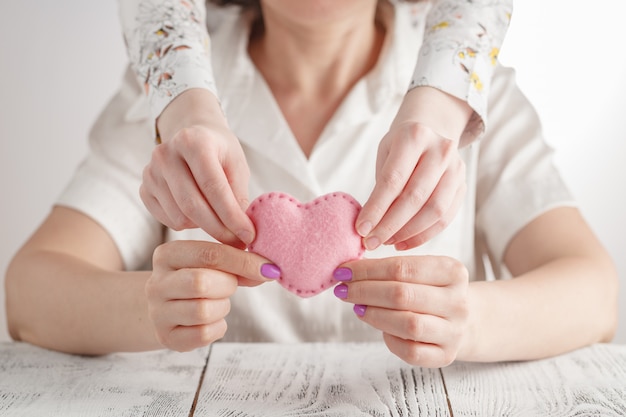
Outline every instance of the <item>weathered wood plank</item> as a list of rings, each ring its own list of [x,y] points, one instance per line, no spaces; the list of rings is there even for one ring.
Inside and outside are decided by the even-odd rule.
[[[42,349],[23,343],[0,343],[0,415],[5,417],[46,416],[80,417],[99,416],[124,417],[145,416],[188,416],[205,363],[208,350],[204,349],[184,354],[166,351],[118,354],[99,357],[88,357],[69,355]]]
[[[449,416],[447,403],[439,370],[412,368],[390,353],[383,344],[301,344],[289,345],[255,344],[242,345],[218,343],[214,345],[201,389],[195,415],[200,416],[359,416]]]
[[[485,364],[456,363],[442,370],[454,416],[557,416],[626,416],[626,346],[614,345],[596,345],[564,355],[539,361]]]

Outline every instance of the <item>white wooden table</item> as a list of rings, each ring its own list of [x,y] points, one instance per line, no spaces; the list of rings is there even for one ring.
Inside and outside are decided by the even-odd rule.
[[[426,369],[411,367],[390,354],[383,344],[312,344],[290,345],[260,344],[221,344],[184,354],[166,351],[87,357],[67,355],[19,343],[0,344],[0,416],[116,416],[418,416],[626,416],[626,345],[597,345],[554,358],[530,362],[487,364],[456,363],[444,369]]]

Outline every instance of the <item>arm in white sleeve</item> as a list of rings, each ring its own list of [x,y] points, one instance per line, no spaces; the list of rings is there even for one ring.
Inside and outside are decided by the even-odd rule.
[[[206,9],[204,0],[118,0],[120,19],[128,54],[132,68],[142,84],[147,95],[153,122],[177,95],[188,89],[195,88],[207,89],[217,96],[217,92],[210,59],[210,40],[205,21]]]
[[[463,134],[465,140],[471,141],[484,131],[487,120],[487,99],[492,76],[497,60],[498,54],[508,28],[513,7],[512,0],[441,0],[433,2],[432,7],[428,14],[423,44],[420,50],[416,65],[409,89],[420,86],[428,86],[436,88],[467,102],[474,112]]]

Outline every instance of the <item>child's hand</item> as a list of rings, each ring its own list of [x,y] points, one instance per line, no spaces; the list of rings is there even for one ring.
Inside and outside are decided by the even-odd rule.
[[[230,299],[239,285],[254,286],[269,280],[260,273],[269,269],[275,276],[280,271],[261,256],[221,244],[202,241],[173,241],[160,246],[155,250],[153,258],[153,272],[145,287],[149,311],[149,316],[154,326],[157,339],[167,348],[179,351],[188,351],[211,343],[223,337],[227,328],[224,318],[230,311]]]
[[[245,213],[248,203],[248,191],[249,169],[242,149],[237,139],[229,129],[218,105],[210,101],[210,93],[200,90],[190,90],[173,100],[158,120],[163,142],[154,149],[151,160],[144,170],[140,195],[145,205],[154,217],[168,227],[177,230],[199,227],[221,242],[240,247],[253,241],[255,231],[252,223]]]
[[[356,227],[367,249],[372,250],[382,244],[394,244],[398,250],[409,249],[423,244],[442,230],[452,221],[462,202],[465,194],[465,165],[458,151],[459,139],[472,111],[466,103],[441,91],[428,87],[418,87],[408,92],[390,129],[379,145],[376,168],[376,184],[370,197],[357,218]]]
[[[423,256],[379,259],[366,259],[349,262],[341,266],[341,272],[344,282],[335,287],[335,295],[344,301],[355,304],[355,313],[368,324],[382,331],[384,340],[391,352],[410,364],[426,367],[440,367],[448,365],[455,360],[468,333],[469,314],[468,299],[468,273],[463,264],[449,257]]]

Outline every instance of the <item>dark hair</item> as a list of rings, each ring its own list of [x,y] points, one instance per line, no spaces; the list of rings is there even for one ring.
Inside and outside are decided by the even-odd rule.
[[[206,0],[209,2],[221,6],[235,5],[240,6],[247,8],[260,9],[260,0]],[[409,2],[418,2],[424,0],[402,0]]]
[[[259,0],[208,0],[208,2],[221,6],[235,5],[244,7],[245,8],[256,8],[260,7]]]

